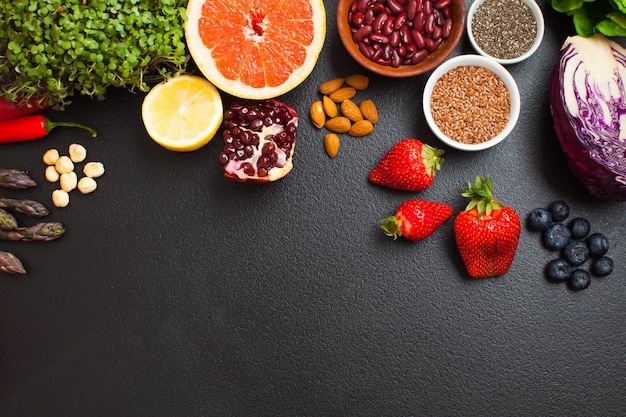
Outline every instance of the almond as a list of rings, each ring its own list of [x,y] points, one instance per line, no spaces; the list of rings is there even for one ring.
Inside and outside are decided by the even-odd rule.
[[[366,90],[369,84],[369,79],[367,76],[360,74],[355,74],[347,77],[346,76],[345,82],[348,86],[353,87],[358,90]]]
[[[376,107],[374,103],[371,99],[366,99],[359,104],[359,108],[364,118],[375,124],[378,122],[378,112]]]
[[[324,126],[326,120],[326,116],[323,108],[322,101],[317,101],[312,104],[310,111],[310,117],[313,124],[318,129]]]
[[[349,119],[345,117],[339,116],[330,119],[326,121],[325,126],[330,131],[337,133],[345,133],[351,130],[351,123]]]
[[[327,81],[321,84],[319,88],[319,92],[324,95],[329,95],[337,90],[342,87],[346,79],[342,78],[336,78]]]
[[[335,102],[343,102],[344,100],[351,99],[356,95],[356,89],[353,87],[342,87],[330,94],[329,97]]]
[[[337,116],[338,112],[336,103],[329,97],[325,95],[322,97],[322,101],[323,109],[327,116],[331,118]]]
[[[341,113],[353,122],[356,122],[363,119],[363,117],[359,108],[352,100],[348,99],[343,101],[340,106]]]
[[[363,119],[353,124],[348,133],[352,136],[358,137],[361,136],[365,136],[372,132],[374,128],[373,124],[368,120]]]
[[[339,151],[340,141],[338,135],[334,133],[330,133],[325,136],[324,142],[324,146],[327,153],[331,158],[335,158]]]

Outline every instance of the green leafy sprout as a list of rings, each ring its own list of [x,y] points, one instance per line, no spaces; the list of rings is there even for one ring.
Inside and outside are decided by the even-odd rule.
[[[551,4],[554,10],[568,15],[572,17],[575,29],[577,34],[584,37],[590,37],[597,33],[611,37],[626,36],[626,0],[551,0]]]
[[[185,72],[189,59],[184,38],[185,0],[13,0],[0,2],[0,96],[12,102],[18,97],[39,99],[59,108],[69,104],[74,93],[104,99],[107,87],[123,87],[132,90],[149,91],[149,79],[164,79]]]

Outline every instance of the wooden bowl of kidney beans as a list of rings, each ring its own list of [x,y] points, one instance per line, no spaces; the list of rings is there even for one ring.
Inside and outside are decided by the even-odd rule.
[[[390,77],[410,77],[424,73],[436,67],[448,57],[461,39],[465,27],[466,9],[464,0],[339,0],[336,17],[339,34],[346,50],[361,66],[377,74]]]

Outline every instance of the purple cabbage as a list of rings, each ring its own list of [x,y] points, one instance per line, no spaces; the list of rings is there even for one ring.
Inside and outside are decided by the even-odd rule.
[[[626,49],[612,40],[600,34],[590,37],[572,36],[567,38],[562,47],[560,57],[554,68],[550,86],[550,102],[556,134],[571,170],[591,196],[599,199],[626,200]]]

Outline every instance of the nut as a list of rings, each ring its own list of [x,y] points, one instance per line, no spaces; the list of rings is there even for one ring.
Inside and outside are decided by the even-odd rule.
[[[339,150],[340,140],[337,134],[333,133],[330,133],[325,136],[324,142],[324,146],[327,153],[331,158],[335,158]]]
[[[369,84],[369,79],[367,76],[360,74],[355,74],[347,77],[346,76],[345,82],[348,86],[353,87],[358,90],[366,90]]]
[[[326,116],[323,108],[322,101],[317,101],[312,104],[310,111],[310,117],[313,124],[318,129],[323,127],[326,120]]]
[[[103,175],[105,171],[104,165],[100,162],[89,162],[87,163],[86,163],[83,169],[83,173],[88,177],[95,178],[99,177]]]
[[[359,108],[364,118],[368,120],[374,124],[378,122],[378,112],[376,107],[374,103],[371,99],[366,99],[359,104]]]
[[[49,149],[44,153],[43,158],[42,157],[43,161],[46,165],[54,165],[59,158],[59,154],[58,150],[54,149]]]
[[[87,155],[87,151],[86,150],[82,145],[73,143],[69,147],[69,156],[71,160],[75,163],[78,163],[84,161]]]
[[[374,127],[372,123],[368,120],[364,119],[357,122],[352,126],[348,133],[352,136],[358,137],[367,135],[373,131]]]
[[[45,176],[46,180],[53,183],[59,181],[60,176],[56,169],[54,165],[50,165],[46,168],[45,172]]]
[[[60,156],[55,163],[55,167],[58,173],[61,174],[73,171],[74,169],[74,164],[69,157],[64,155],[65,156]]]
[[[348,99],[352,99],[356,94],[356,89],[353,87],[342,87],[330,94],[329,97],[335,102],[341,102]]]
[[[67,207],[69,204],[69,194],[62,190],[58,189],[52,192],[52,201],[55,206],[60,208]]]
[[[329,130],[336,133],[345,133],[351,130],[351,121],[347,118],[342,116],[338,116],[330,119],[325,123],[325,127]]]
[[[93,178],[89,177],[83,177],[78,181],[78,185],[77,186],[79,191],[83,194],[87,194],[92,192],[96,190],[97,186],[97,183]]]
[[[319,88],[319,92],[324,95],[329,95],[337,90],[343,86],[345,79],[343,78],[336,78],[327,81],[321,84]]]
[[[76,188],[77,184],[77,177],[76,172],[72,171],[70,172],[64,173],[60,175],[60,186],[62,190],[69,193],[71,191]]]
[[[332,118],[337,116],[338,112],[337,106],[335,102],[328,96],[327,97],[326,95],[322,97],[322,103],[324,111],[328,117]]]
[[[353,122],[356,122],[363,119],[363,116],[359,108],[353,101],[348,99],[343,101],[340,106],[341,113],[346,117]]]

